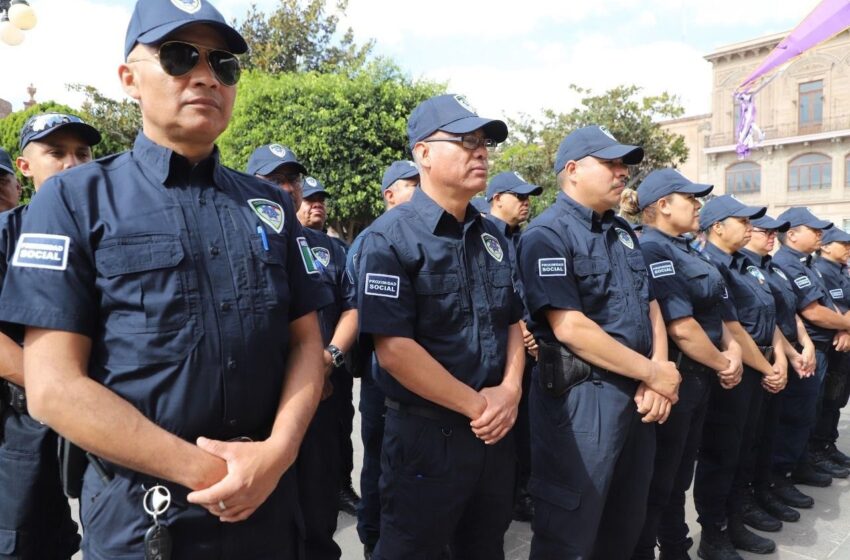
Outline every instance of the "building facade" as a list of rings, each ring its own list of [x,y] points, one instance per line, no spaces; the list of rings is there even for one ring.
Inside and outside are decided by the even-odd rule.
[[[756,122],[765,135],[764,141],[743,161],[737,156],[735,133],[738,120],[738,108],[733,97],[734,91],[784,37],[783,33],[723,47],[705,57],[713,66],[712,110],[710,114],[667,121],[662,125],[668,130],[684,136],[690,151],[689,159],[680,169],[692,180],[714,184],[716,194],[733,194],[747,204],[767,206],[771,215],[776,216],[790,206],[807,206],[818,216],[850,231],[850,31],[845,31],[793,61],[756,95]]]

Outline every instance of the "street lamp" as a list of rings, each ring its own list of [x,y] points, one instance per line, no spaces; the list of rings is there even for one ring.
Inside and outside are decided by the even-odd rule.
[[[23,31],[32,29],[37,24],[37,18],[35,12],[26,0],[0,0],[0,35],[0,40],[11,46],[19,45],[24,39]]]

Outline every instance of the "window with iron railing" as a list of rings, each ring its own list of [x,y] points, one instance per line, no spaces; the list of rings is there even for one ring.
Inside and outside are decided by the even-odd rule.
[[[753,162],[744,161],[729,166],[726,171],[726,194],[742,194],[759,192],[761,185],[761,170],[759,165]]]
[[[830,188],[832,183],[831,172],[832,161],[828,156],[821,154],[812,153],[799,156],[789,162],[788,177],[788,189],[792,192],[817,190]]]
[[[814,81],[803,83],[798,86],[798,107],[799,109],[798,120],[799,134],[813,132],[820,130],[823,122],[823,80]]]

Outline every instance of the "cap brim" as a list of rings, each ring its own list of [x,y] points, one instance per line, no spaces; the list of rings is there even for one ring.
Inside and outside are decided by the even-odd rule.
[[[306,199],[307,198],[314,196],[317,194],[324,194],[326,198],[331,198],[331,195],[324,189],[305,189],[302,193],[302,198]]]
[[[846,243],[850,243],[850,234],[849,234],[837,228],[833,230],[836,233],[830,233],[830,240],[822,240],[822,244],[824,245],[835,242]],[[834,239],[831,237],[835,237]]]
[[[758,223],[753,222],[754,226],[770,230],[775,230],[779,232],[786,232],[790,227],[790,222],[786,221],[782,221],[764,216],[758,219]]]
[[[642,147],[628,145],[616,144],[588,154],[599,159],[607,160],[622,159],[625,164],[630,165],[637,165],[644,159],[644,151]]]
[[[825,220],[816,220],[807,224],[802,224],[815,229],[826,230],[832,228],[834,224]]]
[[[186,26],[197,24],[205,24],[216,28],[221,32],[230,51],[234,54],[245,54],[248,50],[248,45],[242,36],[234,29],[230,26],[214,20],[193,19],[166,23],[139,35],[135,42],[148,45],[159,43],[169,35],[174,32]]]
[[[100,143],[102,139],[101,133],[95,128],[85,123],[79,122],[70,122],[57,125],[31,136],[21,148],[22,149],[31,142],[35,141],[39,141],[61,130],[71,130],[87,143],[90,146],[94,146]]]
[[[7,165],[0,164],[0,171],[2,171],[11,174],[15,174],[15,171],[12,169],[6,166]]]
[[[508,132],[507,126],[503,121],[494,119],[488,119],[480,117],[466,117],[443,126],[438,129],[447,132],[461,134],[472,132],[481,128],[487,137],[497,142],[502,142],[507,138]]]
[[[526,184],[510,188],[499,192],[507,192],[524,195],[532,195],[536,196],[541,194],[543,190],[540,186],[530,184]]]
[[[729,217],[743,217],[751,219],[757,219],[763,217],[767,211],[767,207],[759,207],[745,206],[740,209],[736,211],[729,214]]]
[[[297,161],[287,162],[279,162],[271,161],[273,162],[268,162],[260,166],[255,170],[249,170],[248,173],[253,174],[268,175],[284,165],[291,165],[296,167],[299,172],[306,175],[307,171],[305,167]]]
[[[693,183],[692,184],[683,186],[681,188],[677,188],[674,192],[685,194],[691,194],[697,197],[703,197],[709,194],[713,191],[714,185]]]

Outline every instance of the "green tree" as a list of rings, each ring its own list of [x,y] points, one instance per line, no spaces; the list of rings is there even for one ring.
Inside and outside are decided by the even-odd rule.
[[[665,92],[656,96],[639,97],[641,89],[636,86],[619,86],[595,96],[591,90],[572,85],[571,89],[583,95],[580,106],[567,113],[558,113],[552,110],[545,110],[539,119],[524,115],[508,120],[510,136],[494,155],[493,169],[495,173],[506,170],[518,170],[527,180],[544,187],[544,195],[534,198],[533,209],[535,214],[553,202],[558,191],[553,166],[558,147],[565,136],[575,129],[592,124],[605,125],[620,142],[642,146],[646,153],[642,163],[631,170],[632,185],[636,185],[646,173],[654,169],[682,164],[689,157],[683,136],[670,133],[661,128],[659,121],[683,116],[684,112],[678,98]]]
[[[112,99],[103,95],[93,86],[81,84],[73,84],[67,86],[69,90],[83,93],[85,97],[79,112],[82,118],[101,132],[103,138],[100,144],[94,147],[93,152],[96,158],[128,150],[132,147],[138,132],[141,128],[141,114],[139,106],[135,101],[127,99],[119,100]]]
[[[333,197],[329,209],[329,223],[349,240],[383,211],[379,182],[383,171],[392,161],[409,157],[406,133],[407,118],[415,106],[425,99],[444,90],[444,85],[422,81],[412,81],[390,62],[378,60],[368,65],[355,76],[312,73],[274,75],[255,71],[244,74],[230,126],[219,141],[224,163],[243,170],[251,153],[258,146],[269,143],[279,143],[290,148],[313,176],[322,182]]]
[[[339,15],[327,13],[327,0],[310,0],[305,4],[296,0],[279,0],[279,5],[274,11],[267,15],[257,9],[256,5],[252,6],[239,28],[240,33],[244,36],[251,49],[242,59],[244,68],[261,70],[269,73],[296,72],[345,73],[362,68],[373,48],[374,41],[369,41],[362,45],[355,44],[353,31],[350,27],[336,40]],[[349,0],[338,0],[336,4],[336,14],[344,14]]]

